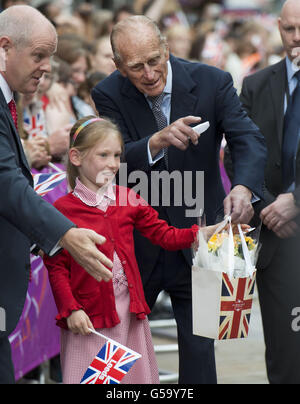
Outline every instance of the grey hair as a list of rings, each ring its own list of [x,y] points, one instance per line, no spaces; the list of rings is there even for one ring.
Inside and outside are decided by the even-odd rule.
[[[23,47],[29,45],[31,42],[34,30],[37,24],[45,21],[51,24],[40,12],[32,7],[23,5],[15,5],[17,6],[12,6],[0,13],[0,37],[8,36],[17,48]]]
[[[114,26],[111,35],[111,44],[114,56],[114,59],[117,64],[122,62],[122,58],[118,49],[117,40],[120,35],[124,34],[130,30],[132,31],[136,31],[138,26],[150,27],[153,31],[157,37],[160,45],[165,47],[166,43],[166,37],[162,33],[157,23],[151,19],[143,15],[136,15],[123,20]]]

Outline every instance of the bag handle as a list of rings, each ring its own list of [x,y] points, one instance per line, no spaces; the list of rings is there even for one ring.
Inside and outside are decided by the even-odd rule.
[[[241,240],[242,248],[245,261],[246,265],[246,274],[250,277],[252,277],[255,270],[255,268],[252,264],[249,251],[247,245],[244,234],[243,234],[240,223],[239,225],[238,223],[238,229]]]

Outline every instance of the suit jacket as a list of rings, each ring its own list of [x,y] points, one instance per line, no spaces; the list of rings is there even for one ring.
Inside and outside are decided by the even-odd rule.
[[[284,121],[284,104],[286,95],[288,96],[288,89],[286,63],[285,59],[279,63],[262,70],[251,76],[247,77],[244,81],[240,98],[250,117],[260,129],[265,138],[268,151],[268,156],[265,174],[265,202],[258,205],[259,210],[273,202],[279,194],[283,193],[282,172],[282,144]],[[263,225],[262,230],[261,239],[263,246],[259,257],[258,268],[264,268],[267,266],[278,246],[280,239]],[[300,194],[300,155],[298,149],[296,169],[296,193]]]
[[[178,170],[182,175],[187,172],[205,171],[204,198],[205,210],[208,224],[214,223],[218,212],[221,213],[225,194],[222,183],[219,168],[219,154],[221,141],[224,132],[233,149],[236,171],[233,185],[242,184],[247,186],[258,195],[262,195],[263,173],[266,155],[264,140],[258,129],[248,117],[242,108],[233,85],[231,76],[218,69],[202,64],[188,62],[171,56],[170,61],[172,66],[173,76],[171,107],[171,123],[183,117],[190,115],[201,116],[202,122],[209,121],[211,126],[207,132],[202,135],[197,146],[191,144],[187,150],[183,152],[174,147],[170,147],[168,153],[169,171]],[[150,167],[148,163],[147,146],[149,139],[157,130],[155,118],[143,94],[138,91],[127,78],[123,77],[119,72],[115,72],[109,77],[97,85],[91,93],[100,116],[105,116],[114,120],[119,126],[123,135],[126,147],[126,160],[129,172],[136,170],[144,170],[149,176],[153,170],[157,170],[157,166]],[[186,210],[190,209],[183,202],[182,206],[173,206],[171,200],[171,206],[166,208],[160,215],[164,218],[164,212],[171,224],[179,228],[188,227],[195,223],[198,219],[186,217]],[[137,254],[141,268],[150,274],[158,254],[150,244],[145,244],[140,238],[136,238]],[[194,198],[196,187],[196,176],[194,175],[192,182]],[[187,260],[191,265],[191,256],[190,251],[184,251]]]
[[[6,312],[6,332],[0,332],[0,337],[8,336],[15,328],[23,310],[28,284],[30,264],[30,246],[36,244],[43,250],[49,253],[66,231],[75,226],[53,207],[36,194],[32,188],[33,182],[31,173],[17,132],[10,112],[1,90],[0,91],[0,210],[0,306]]]

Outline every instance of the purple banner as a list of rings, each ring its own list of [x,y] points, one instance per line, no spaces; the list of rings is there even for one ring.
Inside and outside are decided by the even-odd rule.
[[[59,330],[55,323],[55,318],[57,311],[48,280],[48,275],[46,270],[40,257],[31,256],[31,280],[28,290],[24,310],[18,325],[16,329],[10,337],[13,361],[15,369],[15,376],[17,380],[40,364],[60,353]],[[44,197],[50,204],[54,203],[56,199],[66,194],[67,190],[67,183],[65,181]],[[48,167],[40,171],[32,170],[33,173],[45,173],[56,172]],[[56,164],[61,170],[65,171],[65,167],[61,165]]]

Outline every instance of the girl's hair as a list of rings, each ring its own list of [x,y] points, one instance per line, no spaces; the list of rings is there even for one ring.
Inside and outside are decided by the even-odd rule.
[[[118,127],[114,123],[107,119],[104,119],[93,121],[82,128],[74,140],[74,136],[78,129],[86,122],[90,120],[94,120],[96,116],[87,116],[77,121],[72,128],[70,132],[70,148],[76,148],[80,152],[84,154],[88,152],[92,148],[100,141],[104,140],[110,136],[115,136],[119,139],[123,154],[124,148],[124,144],[123,139]],[[72,190],[75,188],[76,183],[76,179],[79,175],[79,169],[71,163],[70,159],[68,159],[67,168],[67,176],[69,184]]]

